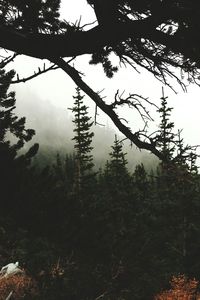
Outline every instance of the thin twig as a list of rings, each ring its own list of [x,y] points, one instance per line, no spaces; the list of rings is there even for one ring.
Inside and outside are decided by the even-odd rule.
[[[24,83],[32,79],[37,77],[38,76],[43,74],[49,71],[58,69],[59,67],[55,65],[51,65],[50,67],[46,68],[45,69],[45,65],[43,70],[42,71],[39,67],[38,70],[38,71],[31,75],[27,77],[23,78],[20,79],[18,73],[17,76],[17,80],[15,80],[11,81],[11,84]]]
[[[5,300],[9,300],[11,297],[13,293],[13,291],[11,291]]]

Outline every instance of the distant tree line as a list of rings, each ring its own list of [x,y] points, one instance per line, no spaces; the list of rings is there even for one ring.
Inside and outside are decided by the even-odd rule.
[[[166,96],[162,96],[159,110],[160,124],[155,137],[163,156],[156,171],[147,173],[142,163],[137,165],[133,173],[128,170],[126,156],[123,150],[123,143],[115,136],[109,157],[104,167],[97,172],[93,169],[95,162],[92,155],[92,139],[94,135],[91,128],[92,122],[87,112],[80,89],[77,88],[72,110],[74,117],[74,154],[67,153],[64,159],[58,154],[55,163],[39,170],[31,164],[31,159],[37,154],[38,144],[33,145],[26,153],[19,155],[19,149],[33,137],[34,130],[25,128],[25,118],[18,118],[15,114],[15,94],[9,91],[9,83],[14,75],[13,71],[6,72],[2,67],[0,73],[1,84],[0,91],[0,261],[2,266],[10,261],[19,261],[38,284],[39,293],[33,299],[88,300],[151,299],[163,289],[167,289],[169,280],[174,275],[182,274],[200,279],[200,264],[199,260],[200,244],[200,179],[196,163],[197,155],[193,147],[185,145],[180,132],[174,134],[174,124],[170,119],[171,110],[168,106]]]

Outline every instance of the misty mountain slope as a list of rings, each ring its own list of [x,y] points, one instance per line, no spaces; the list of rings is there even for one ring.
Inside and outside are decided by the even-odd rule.
[[[45,99],[35,94],[35,92],[28,87],[24,89],[17,87],[17,102],[16,113],[20,116],[26,116],[26,122],[27,126],[34,129],[36,133],[31,143],[39,142],[40,146],[39,151],[37,155],[34,159],[34,163],[44,166],[55,162],[57,153],[64,157],[67,154],[73,153],[73,143],[72,139],[74,135],[73,130],[72,114],[68,108],[73,105],[73,98],[71,103],[66,104],[66,109],[55,105],[47,99]],[[109,154],[115,138],[116,131],[108,125],[104,124],[105,126],[93,125],[94,136],[92,146],[94,147],[93,152],[96,168],[103,167],[107,159],[109,159]],[[124,152],[127,152],[127,159],[129,163],[129,168],[132,172],[136,165],[142,162],[148,169],[155,166],[157,159],[146,151],[141,151],[134,146],[131,147],[129,140],[123,141],[124,148]],[[123,136],[121,134],[117,133],[119,140],[123,140]],[[25,147],[29,147],[28,143]]]

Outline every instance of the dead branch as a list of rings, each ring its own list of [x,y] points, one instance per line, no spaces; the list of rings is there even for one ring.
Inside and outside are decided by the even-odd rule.
[[[115,111],[113,107],[105,103],[105,102],[100,96],[100,95],[93,90],[85,83],[77,70],[73,67],[68,64],[70,63],[65,62],[65,60],[61,58],[52,59],[53,64],[54,63],[69,75],[76,85],[80,87],[82,90],[84,92],[90,97],[101,110],[108,115],[118,129],[131,141],[139,148],[148,150],[161,159],[163,158],[163,156],[161,152],[156,148],[154,144],[146,142],[140,139],[140,137],[138,133],[137,134],[132,132],[131,129],[124,125],[119,118]]]
[[[51,70],[55,70],[59,68],[59,67],[54,64],[49,67],[47,69],[44,63],[43,70],[40,69],[40,67],[38,67],[38,71],[31,75],[27,77],[23,78],[20,79],[18,73],[17,75],[17,79],[12,81],[11,80],[11,84],[22,83],[22,82],[24,83],[34,78],[47,72]]]
[[[0,68],[4,68],[5,66],[16,58],[16,56],[20,55],[16,53],[15,53],[11,56],[9,56],[5,58],[4,57],[0,63]]]
[[[105,292],[99,296],[95,298],[95,300],[99,300],[103,298],[107,295],[107,292]]]
[[[40,67],[38,67],[38,71],[31,75],[27,77],[19,79],[19,74],[17,74],[17,80],[15,80],[11,81],[11,84],[21,83],[22,82],[24,83],[32,79],[49,71],[58,69],[59,67],[55,64],[54,64],[49,67],[47,69],[44,63],[42,71]],[[75,57],[74,57],[67,61],[69,62],[66,63],[69,63],[75,59]],[[16,53],[15,57],[17,55]]]
[[[11,291],[5,300],[9,300],[11,297],[13,293],[13,291]]]
[[[97,120],[97,116],[99,115],[98,112],[98,108],[96,104],[95,107],[95,112],[94,121],[94,125],[104,126],[106,125],[99,123]]]
[[[85,27],[93,25],[98,22],[97,21],[97,20],[94,21],[89,23],[83,24],[85,25],[80,26],[80,28],[82,31]]]
[[[125,98],[122,98],[124,92],[119,95],[119,91],[118,89],[115,95],[115,101],[109,105],[113,109],[117,108],[119,106],[128,105],[129,108],[134,108],[137,110],[141,117],[144,122],[146,123],[146,119],[147,120],[153,121],[152,117],[151,117],[149,112],[146,108],[142,103],[141,101],[143,100],[147,103],[157,108],[158,108],[155,104],[149,101],[148,98],[146,98],[140,95],[136,94],[129,94],[129,96]]]

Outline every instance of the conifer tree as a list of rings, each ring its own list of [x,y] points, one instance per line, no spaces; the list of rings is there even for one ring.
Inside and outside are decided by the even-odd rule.
[[[170,121],[170,117],[172,109],[171,107],[168,107],[167,98],[169,98],[164,95],[164,89],[162,89],[161,106],[158,110],[160,114],[161,122],[159,126],[159,134],[158,134],[156,139],[159,147],[163,155],[163,161],[165,162],[169,162],[172,158],[174,151],[175,148],[174,143],[174,139],[175,135],[172,131],[174,128],[174,123]]]
[[[117,179],[121,179],[123,177],[121,176],[126,176],[128,175],[127,164],[128,163],[125,157],[127,153],[125,153],[123,151],[123,147],[122,143],[118,140],[117,136],[115,135],[114,145],[110,147],[112,148],[112,152],[109,153],[110,157],[110,160],[107,167],[110,172],[111,176]]]
[[[22,174],[22,172],[30,163],[32,158],[37,152],[38,148],[38,144],[34,144],[26,153],[19,155],[18,151],[23,148],[24,144],[32,139],[32,138],[35,133],[34,129],[25,129],[25,121],[26,121],[24,117],[19,118],[14,114],[16,100],[14,92],[9,92],[10,83],[15,74],[13,70],[6,72],[2,67],[0,70],[0,189],[4,197],[0,197],[4,202],[8,204],[11,199],[11,194],[14,194],[15,188],[17,187],[19,178]]]
[[[109,154],[110,158],[106,163],[104,171],[104,174],[105,188],[108,189],[109,193],[113,194],[117,193],[120,198],[124,196],[125,198],[125,194],[129,193],[131,189],[131,177],[128,170],[127,165],[128,163],[126,159],[126,154],[128,154],[123,151],[123,145],[118,139],[116,135],[115,136],[114,144],[111,146],[112,150]]]
[[[75,99],[74,106],[72,109],[74,116],[73,122],[75,125],[74,131],[75,135],[72,140],[76,141],[75,142],[74,147],[75,151],[76,169],[75,182],[76,180],[76,188],[80,189],[84,185],[94,176],[94,172],[92,170],[94,165],[93,160],[93,156],[91,152],[93,148],[91,145],[94,134],[91,130],[93,123],[89,120],[91,119],[88,115],[87,106],[83,104],[83,100],[84,96],[81,95],[80,88],[76,87],[76,96],[72,96]]]
[[[157,175],[158,192],[160,192],[159,201],[165,201],[167,203],[171,201],[166,197],[170,198],[169,193],[173,190],[171,189],[174,184],[176,177],[176,173],[177,167],[175,163],[176,157],[175,149],[177,151],[177,143],[176,136],[173,131],[174,127],[174,123],[170,119],[173,108],[168,106],[167,98],[164,94],[164,90],[162,87],[161,107],[157,110],[160,115],[160,120],[159,129],[155,139],[157,143],[157,145],[161,152],[163,156],[162,160],[159,165],[157,171]],[[163,199],[165,200],[160,200]]]
[[[170,114],[173,109],[168,107],[167,100],[163,92],[161,107],[158,111],[161,113],[161,121],[159,133],[157,137],[158,144],[164,156],[164,159],[161,163],[157,175],[157,198],[154,203],[156,209],[162,217],[160,220],[160,228],[166,231],[165,237],[166,253],[165,257],[176,262],[171,268],[179,272],[191,272],[192,266],[191,253],[195,252],[194,249],[198,249],[199,245],[197,242],[191,246],[191,239],[198,234],[198,220],[196,219],[196,215],[200,208],[199,205],[199,187],[197,171],[195,164],[195,161],[197,157],[192,146],[184,145],[184,141],[181,135],[181,131],[180,129],[176,135],[173,133],[174,123],[170,121]],[[162,241],[162,237],[160,234],[160,241]],[[168,225],[166,229],[166,224]]]
[[[139,193],[139,200],[141,197],[144,202],[147,197],[148,199],[148,193],[149,193],[148,189],[149,185],[148,180],[147,173],[145,169],[143,164],[142,163],[137,165],[133,174],[133,176],[134,184],[137,189]]]
[[[36,144],[28,150],[28,152],[23,155],[16,157],[19,150],[24,146],[25,142],[30,141],[35,133],[34,129],[25,129],[25,122],[26,120],[25,117],[18,118],[14,113],[15,105],[16,101],[14,92],[9,92],[10,83],[15,74],[16,73],[12,70],[6,73],[4,69],[0,69],[0,85],[1,83],[0,92],[0,143],[1,151],[10,159],[16,159],[16,161],[20,161],[24,160],[27,164],[30,163],[30,159],[36,154],[38,148],[38,144]],[[9,139],[12,135],[16,141],[12,144]]]
[[[57,187],[62,188],[67,192],[65,193],[70,193],[72,190],[73,182],[74,178],[75,160],[74,155],[66,154],[65,158],[63,158],[58,152],[56,156],[56,161],[54,165],[53,166],[53,171]]]
[[[0,8],[1,12],[0,21],[1,26],[0,30],[2,38],[0,42],[1,47],[23,54],[42,59],[46,58],[64,70],[94,101],[113,121],[126,137],[131,139],[139,148],[149,150],[160,158],[162,156],[150,139],[150,144],[139,131],[132,135],[129,128],[123,125],[115,110],[118,105],[131,104],[131,101],[117,101],[109,105],[83,81],[81,77],[71,65],[68,69],[62,57],[75,57],[86,54],[91,54],[93,64],[101,63],[107,76],[112,76],[117,69],[109,59],[111,52],[115,53],[123,63],[143,67],[167,84],[169,75],[177,79],[180,84],[184,86],[183,80],[176,77],[169,67],[179,68],[188,74],[188,81],[198,81],[199,56],[200,50],[198,36],[199,21],[198,14],[199,10],[198,1],[192,0],[189,6],[187,1],[180,0],[168,1],[145,0],[141,1],[126,0],[110,1],[88,0],[96,15],[97,24],[85,31],[79,22],[71,26],[67,24],[63,35],[63,30],[54,30],[55,23],[59,22],[57,17],[60,0],[1,0]],[[36,25],[42,20],[42,25]],[[137,107],[143,108],[139,104]]]

